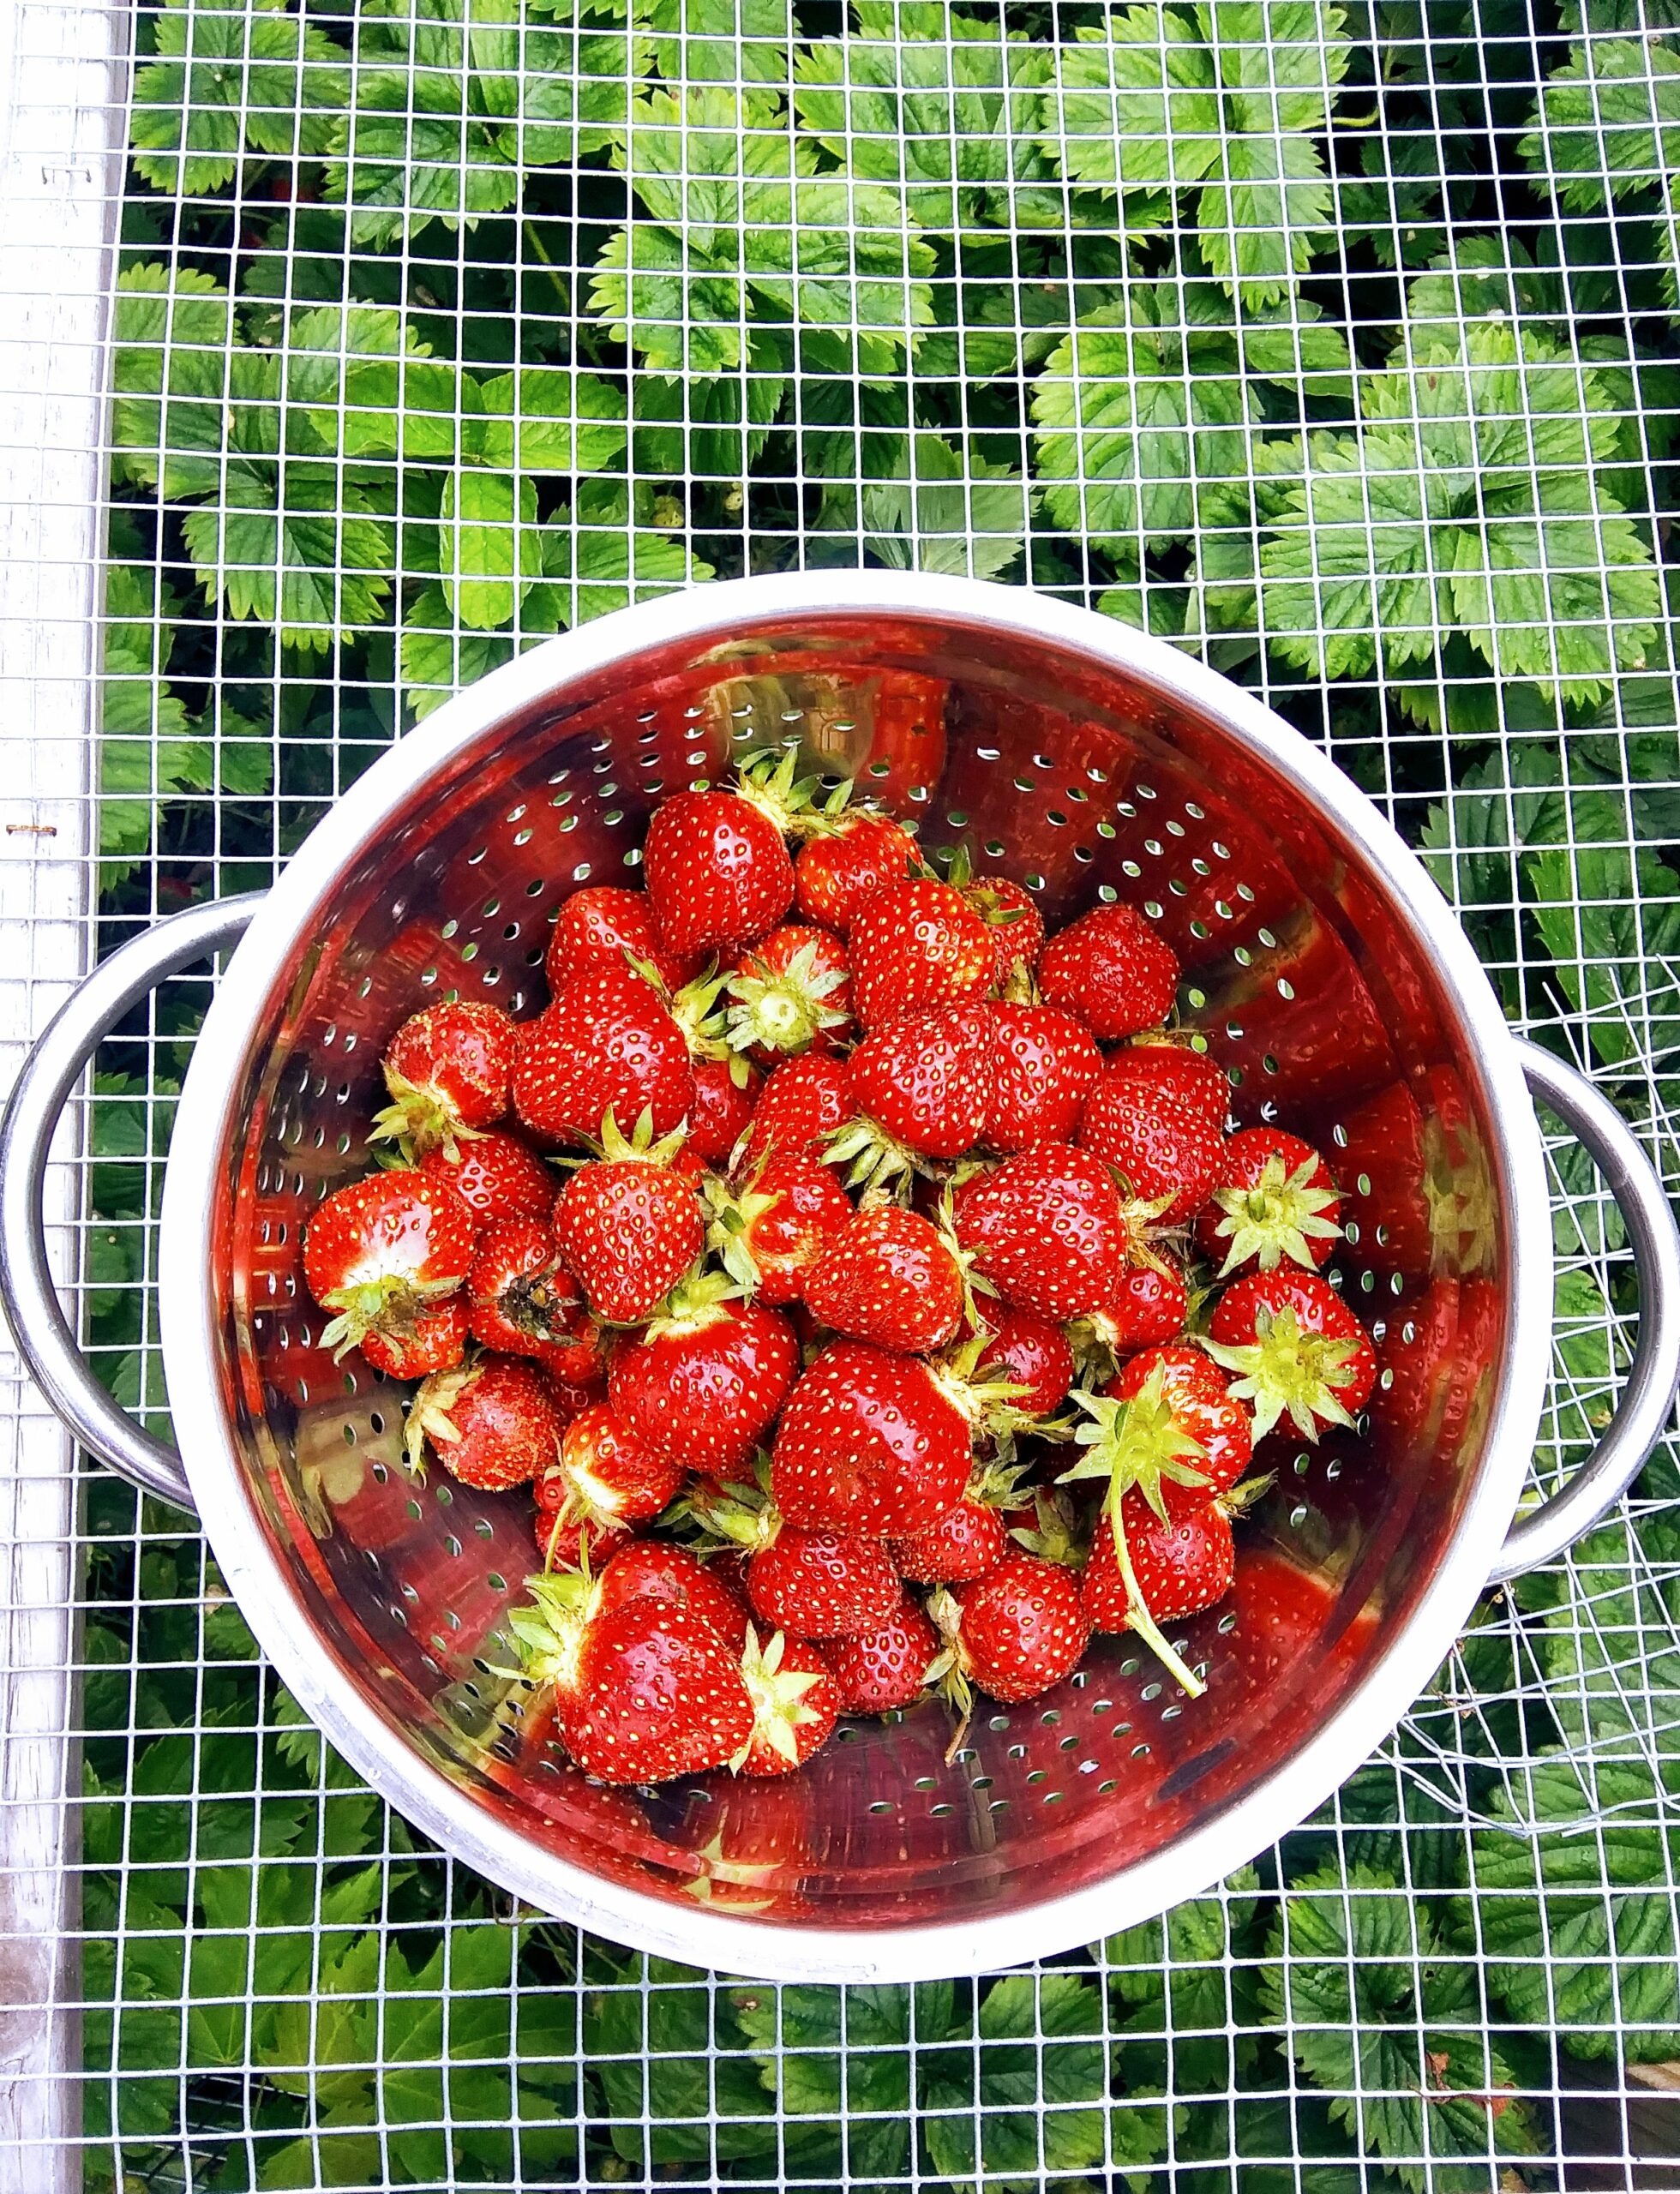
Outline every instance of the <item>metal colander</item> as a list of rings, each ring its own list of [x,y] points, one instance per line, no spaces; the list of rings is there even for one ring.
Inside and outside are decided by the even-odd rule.
[[[1567,1068],[1510,1039],[1476,959],[1422,870],[1371,804],[1261,703],[1163,645],[1101,618],[1016,590],[900,573],[746,579],[619,614],[536,650],[459,696],[378,763],[317,828],[266,898],[191,910],[107,960],[40,1043],[15,1092],[0,1159],[6,1302],[36,1376],[87,1443],[146,1485],[197,1509],[231,1589],[293,1693],[357,1768],[430,1835],[531,1903],[645,1947],[770,1976],[897,1978],[987,1969],[1136,1922],[1206,1887],[1310,1813],[1389,1731],[1445,1655],[1485,1583],[1554,1556],[1625,1487],[1666,1417],[1680,1364],[1680,1252],[1657,1180],[1608,1106]],[[1103,1640],[1074,1679],[1029,1705],[981,1713],[956,1754],[939,1704],[847,1727],[801,1777],[770,1785],[709,1775],[646,1793],[601,1789],[573,1770],[520,1683],[506,1617],[532,1563],[529,1497],[409,1481],[400,1466],[404,1388],[327,1352],[300,1274],[303,1229],[318,1199],[365,1170],[383,1044],[422,1003],[453,992],[534,1010],[549,922],[571,889],[633,875],[650,810],[679,786],[722,777],[740,750],[796,740],[809,759],[1035,892],[1052,923],[1118,898],[1158,926],[1185,965],[1179,1016],[1227,1070],[1238,1119],[1284,1119],[1332,1154],[1350,1220],[1333,1269],[1375,1334],[1385,1370],[1363,1436],[1289,1454],[1245,1533],[1233,1601],[1173,1634],[1208,1686],[1194,1703],[1125,1640]],[[199,1038],[168,1161],[159,1268],[165,1364],[181,1458],[147,1438],[87,1377],[52,1292],[41,1247],[40,1186],[51,1127],[100,1032],[153,984],[246,931]],[[1506,1535],[1534,1442],[1549,1354],[1553,1258],[1544,1172],[1525,1072],[1593,1151],[1623,1208],[1642,1276],[1643,1329],[1618,1416],[1580,1477]]]

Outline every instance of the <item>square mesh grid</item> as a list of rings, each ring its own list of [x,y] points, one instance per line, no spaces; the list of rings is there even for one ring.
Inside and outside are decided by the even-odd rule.
[[[1165,633],[1260,692],[1379,800],[1463,912],[1510,1014],[1602,1079],[1677,1182],[1680,766],[1669,595],[1679,71],[1666,0],[1215,1],[1131,8],[835,0],[479,0],[456,6],[87,8],[15,0],[11,35],[0,400],[6,417],[4,1036],[20,1044],[89,956],[184,901],[266,882],[327,803],[404,725],[523,644],[644,593],[721,573],[866,560],[1027,581]],[[1680,1483],[1665,1450],[1620,1514],[1555,1571],[1496,1596],[1394,1741],[1284,1847],[1168,1921],[975,1989],[779,1990],[649,1963],[522,1913],[417,1841],[299,1725],[190,1531],[70,1459],[11,1362],[1,1486],[7,1574],[0,1708],[0,2185],[692,2185],[1343,2189],[1662,2186],[1680,2044],[1673,1794],[1680,1788]],[[54,1175],[67,1282],[115,1391],[159,1406],[150,1243],[171,1110],[205,987],[177,981],[126,1026],[71,1126],[95,1166]],[[1575,1150],[1557,1142],[1557,1362],[1536,1483],[1577,1461],[1599,1424],[1637,1310],[1614,1213]]]

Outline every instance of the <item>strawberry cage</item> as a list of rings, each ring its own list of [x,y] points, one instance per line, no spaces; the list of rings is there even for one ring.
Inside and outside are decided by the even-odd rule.
[[[1519,1028],[1590,1072],[1680,1184],[1680,735],[1671,588],[1680,64],[1666,0],[1152,0],[1114,12],[1077,0],[346,0],[319,6],[11,0],[4,21],[3,497],[4,1032],[9,1069],[87,966],[161,913],[268,882],[338,790],[442,697],[548,632],[710,576],[861,564],[1007,578],[1148,626],[1245,685],[1319,744],[1425,852]],[[9,1353],[0,1470],[0,2186],[1137,2188],[1260,2194],[1679,2185],[1680,1478],[1665,1447],[1611,1518],[1552,1568],[1492,1594],[1394,1740],[1275,1852],[1162,1921],[969,1987],[771,1986],[646,1959],[521,1909],[425,1844],[315,1737],[259,1655],[195,1529],[78,1458]],[[48,1189],[58,1278],[112,1393],[161,1424],[153,1264],[161,1159],[207,979],[187,974],[129,1016],[67,1121]],[[1555,1483],[1609,1414],[1638,1316],[1625,1238],[1605,1186],[1564,1136],[1550,1134],[1558,1278],[1554,1370],[1533,1484]],[[1053,849],[1068,788],[1019,786]],[[956,842],[963,818],[928,814],[924,841]]]

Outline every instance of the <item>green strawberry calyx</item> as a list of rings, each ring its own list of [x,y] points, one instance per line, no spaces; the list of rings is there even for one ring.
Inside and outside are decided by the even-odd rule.
[[[908,1202],[915,1178],[933,1173],[928,1161],[867,1116],[860,1115],[837,1130],[821,1155],[824,1162],[843,1169],[847,1186],[879,1190],[902,1204]]]
[[[1059,1483],[1095,1478],[1107,1480],[1103,1506],[1119,1530],[1119,1509],[1125,1493],[1136,1486],[1158,1516],[1166,1519],[1163,1480],[1192,1490],[1207,1486],[1206,1474],[1193,1466],[1207,1452],[1185,1423],[1165,1386],[1165,1368],[1158,1364],[1149,1375],[1135,1397],[1126,1400],[1077,1390],[1071,1398],[1094,1421],[1079,1426],[1072,1436],[1085,1451]]]
[[[511,1610],[508,1619],[519,1651],[520,1667],[509,1672],[536,1686],[554,1685],[563,1695],[575,1688],[579,1656],[599,1599],[599,1580],[590,1574],[586,1542],[577,1569],[550,1569],[525,1580],[531,1604]]]
[[[417,1280],[406,1274],[388,1274],[325,1293],[321,1299],[321,1307],[335,1313],[321,1334],[321,1345],[331,1350],[336,1362],[375,1332],[394,1339],[411,1335],[426,1308],[455,1292],[460,1284],[457,1277],[435,1280]]]
[[[375,1113],[369,1141],[394,1142],[408,1162],[440,1148],[451,1163],[459,1163],[461,1142],[482,1138],[486,1131],[464,1124],[453,1100],[437,1085],[417,1083],[387,1064],[383,1072],[390,1103]]]
[[[818,944],[814,940],[798,948],[783,970],[735,974],[726,986],[732,1002],[726,1010],[727,1044],[736,1052],[758,1048],[790,1055],[807,1050],[824,1030],[845,1027],[850,1016],[826,1003],[848,979],[844,969],[817,968]]]
[[[820,807],[817,802],[824,788],[821,776],[813,773],[800,777],[801,750],[795,742],[786,746],[757,748],[742,756],[737,765],[735,790],[741,797],[773,823],[784,837],[803,840],[834,835],[839,810],[827,799]]]
[[[405,1430],[405,1454],[409,1472],[418,1481],[424,1478],[424,1445],[429,1441],[435,1448],[459,1444],[462,1436],[450,1412],[480,1376],[482,1365],[475,1360],[428,1375],[416,1391],[408,1407]]]
[[[639,1330],[639,1338],[646,1343],[663,1339],[692,1337],[726,1320],[731,1314],[731,1306],[741,1299],[744,1289],[735,1278],[726,1273],[705,1272],[698,1263],[665,1297]]]
[[[1224,1278],[1252,1258],[1263,1271],[1275,1270],[1286,1258],[1310,1270],[1317,1265],[1310,1244],[1338,1239],[1341,1227],[1323,1215],[1340,1202],[1335,1190],[1314,1185],[1321,1162],[1315,1154],[1289,1172],[1281,1154],[1269,1156],[1257,1178],[1251,1186],[1221,1188],[1211,1199],[1221,1213],[1214,1232],[1229,1245],[1219,1277]]]
[[[1315,1444],[1326,1424],[1352,1429],[1355,1422],[1339,1398],[1337,1391],[1355,1382],[1359,1340],[1304,1331],[1292,1305],[1273,1310],[1263,1304],[1255,1309],[1255,1340],[1240,1345],[1220,1344],[1204,1338],[1201,1346],[1221,1369],[1237,1375],[1228,1389],[1233,1397],[1250,1404],[1253,1412],[1252,1437],[1257,1442],[1286,1416],[1302,1437]]]
[[[795,1671],[782,1667],[786,1641],[782,1631],[774,1632],[767,1646],[760,1648],[756,1629],[749,1624],[740,1669],[753,1710],[753,1726],[747,1740],[728,1764],[739,1773],[755,1741],[760,1739],[791,1767],[800,1765],[796,1729],[820,1719],[816,1710],[807,1701],[806,1693],[825,1680],[820,1671]]]
[[[693,1548],[702,1558],[725,1550],[752,1554],[771,1545],[780,1533],[783,1519],[769,1494],[769,1456],[761,1450],[754,1459],[752,1483],[735,1481],[715,1486],[698,1478],[664,1515],[673,1528],[685,1530]]]
[[[727,1183],[711,1174],[703,1181],[701,1192],[706,1212],[706,1249],[716,1256],[742,1298],[751,1302],[764,1275],[751,1247],[753,1227],[783,1201],[781,1191],[765,1192],[756,1186],[756,1172],[740,1190],[732,1190]]]

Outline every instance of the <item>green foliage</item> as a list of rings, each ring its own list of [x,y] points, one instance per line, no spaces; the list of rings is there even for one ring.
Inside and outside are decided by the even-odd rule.
[[[1523,139],[1519,150],[1541,186],[1574,210],[1592,210],[1660,183],[1680,166],[1680,54],[1658,43],[1595,39],[1576,48],[1541,90],[1532,132]]]
[[[320,158],[328,148],[332,117],[348,106],[350,93],[349,56],[333,40],[283,9],[282,0],[220,0],[207,6],[195,0],[169,0],[153,20],[155,60],[136,72],[129,135],[136,171],[153,189],[189,197],[215,191],[235,179],[242,153],[291,159]]]
[[[1273,303],[1288,293],[1322,242],[1334,199],[1316,135],[1325,128],[1331,99],[1349,63],[1343,12],[1321,0],[1197,0],[1184,8],[1156,2],[1113,10],[1104,28],[1087,30],[1060,52],[1060,98],[1049,145],[1077,182],[1114,190],[1192,192],[1199,245],[1215,279],[1253,304]]]

